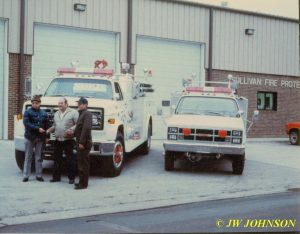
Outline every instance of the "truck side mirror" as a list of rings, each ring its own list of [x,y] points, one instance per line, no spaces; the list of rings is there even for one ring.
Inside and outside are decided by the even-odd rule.
[[[114,95],[114,99],[118,101],[121,100],[121,97],[119,93],[115,93]]]
[[[171,112],[172,114],[175,113],[176,107],[175,105],[171,105]]]
[[[256,109],[253,113],[252,120],[254,122],[258,120],[259,115],[259,111],[257,110]]]

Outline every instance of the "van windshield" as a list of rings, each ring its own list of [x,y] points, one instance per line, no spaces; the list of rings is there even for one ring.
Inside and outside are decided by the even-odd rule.
[[[176,109],[175,113],[178,114],[188,114],[201,115],[218,116],[237,117],[238,109],[237,103],[232,99],[228,98],[202,97],[197,97],[182,97]]]
[[[57,78],[52,81],[44,95],[49,97],[51,96],[78,97],[96,98],[105,99],[113,99],[113,95],[111,82],[107,80],[85,79],[75,78],[77,79],[63,78]]]

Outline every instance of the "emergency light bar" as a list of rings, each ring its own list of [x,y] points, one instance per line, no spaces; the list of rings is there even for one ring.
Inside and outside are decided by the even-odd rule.
[[[59,75],[68,74],[83,74],[98,75],[102,75],[104,76],[109,75],[109,76],[113,74],[113,70],[105,69],[93,68],[95,69],[88,69],[72,68],[65,68],[61,67],[63,68],[58,68],[57,72]]]
[[[202,92],[219,93],[226,93],[230,94],[232,93],[232,89],[225,87],[186,87],[186,91],[189,92]]]

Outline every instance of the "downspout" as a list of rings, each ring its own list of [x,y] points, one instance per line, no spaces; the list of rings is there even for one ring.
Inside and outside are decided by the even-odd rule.
[[[20,0],[21,5],[20,10],[20,56],[19,65],[20,69],[19,78],[19,111],[21,112],[22,110],[24,98],[24,67],[25,63],[24,50],[24,43],[25,35],[24,37],[25,31],[25,0]]]
[[[127,62],[130,66],[130,68],[129,73],[134,74],[134,70],[132,64],[132,16],[133,8],[132,10],[133,5],[132,0],[128,0],[128,11],[127,28]]]
[[[213,10],[214,9],[210,8],[209,13],[209,56],[208,73],[208,81],[211,81],[212,79],[212,68],[213,52]]]

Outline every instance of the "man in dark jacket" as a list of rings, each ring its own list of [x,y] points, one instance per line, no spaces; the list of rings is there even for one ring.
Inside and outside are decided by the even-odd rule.
[[[36,95],[31,99],[32,107],[26,110],[24,114],[23,123],[25,127],[25,158],[23,172],[23,182],[28,182],[31,171],[31,167],[33,152],[33,148],[35,155],[35,161],[36,179],[41,182],[45,181],[42,176],[42,157],[41,159],[42,148],[46,138],[46,130],[49,126],[49,121],[48,116],[46,112],[40,109],[41,100],[40,96]]]
[[[86,98],[80,98],[78,102],[79,117],[76,124],[75,133],[76,140],[77,146],[77,161],[78,165],[79,183],[75,185],[74,189],[85,189],[88,187],[89,171],[90,162],[89,161],[89,155],[92,145],[92,138],[91,134],[92,124],[92,115],[88,110],[87,112],[88,102]]]

